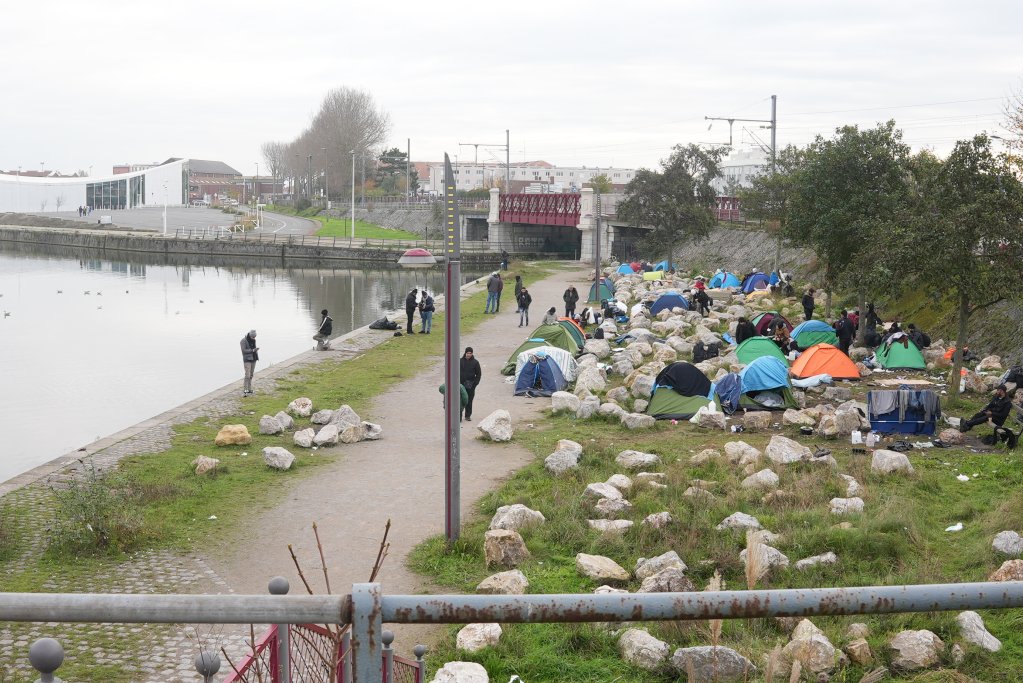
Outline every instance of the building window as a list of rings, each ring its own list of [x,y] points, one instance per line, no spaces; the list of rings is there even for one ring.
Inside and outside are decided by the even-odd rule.
[[[618,178],[620,177],[620,173],[614,173],[613,176],[614,178]]]

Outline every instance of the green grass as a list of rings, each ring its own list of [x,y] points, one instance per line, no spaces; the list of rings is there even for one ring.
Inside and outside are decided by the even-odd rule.
[[[296,212],[290,207],[273,205],[266,208],[273,212],[309,218],[319,223],[321,228],[314,235],[322,237],[351,237],[351,220],[347,218],[336,218],[320,215],[321,209],[316,207],[312,207],[301,212]],[[391,229],[356,218],[355,237],[364,239],[399,240],[413,241],[424,239],[421,235],[397,229]]]
[[[1023,513],[1023,463],[1005,450],[976,454],[965,448],[916,450],[909,455],[917,472],[912,477],[872,475],[869,456],[853,455],[848,441],[800,438],[792,427],[784,431],[791,438],[830,448],[839,463],[838,472],[853,475],[864,488],[865,514],[847,517],[831,516],[828,500],[845,496],[845,487],[833,471],[808,465],[774,466],[765,457],[755,469],[770,467],[782,478],[779,488],[792,494],[788,501],[765,504],[761,492],[748,492],[739,485],[746,474],[722,458],[694,467],[688,458],[708,447],[724,453],[724,443],[741,439],[763,451],[772,433],[735,435],[661,422],[652,430],[627,432],[616,422],[548,415],[514,437],[537,457],[499,489],[485,496],[463,527],[461,539],[449,551],[439,537],[423,543],[410,555],[409,566],[449,591],[472,593],[481,580],[498,570],[484,566],[483,536],[497,507],[520,502],[545,514],[546,524],[521,531],[532,557],[520,567],[530,581],[529,593],[590,593],[599,583],[578,575],[573,562],[577,552],[606,555],[631,571],[639,558],[676,550],[689,567],[687,574],[701,590],[718,568],[730,590],[747,587],[738,554],[746,546],[742,532],[718,532],[713,526],[736,510],[752,514],[782,539],[775,545],[792,561],[833,550],[839,557],[838,564],[802,572],[792,568],[772,571],[757,587],[796,588],[982,581],[1004,561],[990,547],[995,532],[1019,528]],[[493,680],[506,680],[515,673],[525,680],[569,680],[666,681],[679,679],[674,671],[646,672],[623,665],[613,637],[599,625],[507,625],[499,646],[474,654],[457,651],[450,636],[431,652],[431,667],[459,658],[484,663]],[[587,483],[605,481],[620,470],[613,458],[626,448],[661,454],[668,489],[635,488],[626,494],[634,509],[620,517],[637,523],[622,536],[601,535],[589,529],[585,520],[599,517],[580,496]],[[813,619],[838,648],[844,644],[843,631],[854,620],[869,624],[871,648],[884,664],[889,637],[906,628],[932,630],[949,645],[960,640],[953,612]],[[1023,681],[1018,664],[1023,653],[1019,610],[989,610],[981,613],[989,629],[1003,641],[1003,651],[994,655],[967,646],[968,656],[959,671],[984,681]],[[770,649],[788,640],[772,620],[726,620],[721,644],[738,650],[760,665]],[[711,644],[706,622],[625,624],[647,628],[673,648]],[[555,479],[544,470],[541,462],[561,438],[573,439],[585,447],[580,469]],[[715,502],[699,504],[682,495],[692,479],[715,481]],[[639,524],[646,515],[666,510],[676,519],[667,529],[653,530]],[[890,679],[922,681],[962,680],[954,671],[930,672]],[[831,681],[857,681],[869,670],[854,666],[836,672]],[[957,414],[971,414],[985,399],[969,396]],[[853,384],[854,397],[862,401],[868,386]],[[960,534],[943,531],[958,521],[966,526]],[[641,582],[633,580],[619,586],[635,592]],[[835,528],[839,521],[852,521],[853,529]],[[972,477],[966,484],[955,479],[960,472]]]

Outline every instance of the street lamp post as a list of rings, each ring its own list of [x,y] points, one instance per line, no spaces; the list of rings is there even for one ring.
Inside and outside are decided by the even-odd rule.
[[[328,162],[327,147],[320,148],[324,153],[324,182],[325,208],[329,211],[330,207],[329,194],[328,171]]]
[[[445,537],[449,546],[459,538],[460,523],[460,390],[455,390],[460,384],[460,367],[458,350],[460,345],[460,230],[455,181],[448,155],[445,154],[445,221],[446,239],[444,248],[446,259],[445,301],[445,379],[447,398],[445,402],[445,489],[446,497]]]
[[[308,197],[311,202],[313,198],[312,191],[312,180],[311,169],[312,153],[307,156],[307,179]]]
[[[352,149],[351,152],[351,238],[354,239],[355,235],[355,160],[356,150]]]

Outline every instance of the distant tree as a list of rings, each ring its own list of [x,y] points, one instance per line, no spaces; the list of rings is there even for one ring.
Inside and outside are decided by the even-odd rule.
[[[840,127],[832,139],[817,138],[806,150],[792,177],[792,187],[785,204],[785,236],[794,242],[813,249],[824,268],[823,279],[827,297],[826,309],[830,313],[832,293],[837,285],[846,284],[858,294],[861,310],[865,309],[867,294],[876,278],[881,260],[877,257],[892,230],[905,220],[909,209],[909,186],[907,179],[908,146],[903,143],[893,120],[871,129],[861,130],[855,126]]]
[[[66,200],[65,195],[61,194],[56,197],[55,201],[56,211],[60,212],[62,206],[65,204]]]
[[[1019,154],[1023,154],[1023,84],[1009,95],[1004,107],[1005,121],[1004,127],[1009,135],[1005,140],[1007,146],[1018,155],[1011,160],[1019,164],[1020,159]]]
[[[48,200],[44,199],[40,201],[40,212],[45,212],[48,204]]]
[[[601,173],[591,178],[588,183],[595,193],[603,194],[607,194],[611,192],[613,188],[611,180],[606,173]]]
[[[401,191],[410,191],[415,192],[418,188],[419,182],[418,173],[414,166],[406,168],[407,152],[394,147],[381,153],[377,158],[376,181],[379,186],[390,192]],[[409,179],[408,188],[406,188],[406,170],[408,170]]]
[[[718,165],[724,153],[722,149],[710,150],[691,144],[686,146],[676,145],[668,159],[661,162],[661,172],[640,168],[625,189],[625,197],[617,206],[617,216],[634,224],[651,226],[652,230],[643,244],[653,254],[664,255],[671,263],[676,247],[687,241],[708,235],[715,222],[713,210],[716,194],[710,183],[720,175]]]
[[[777,241],[774,268],[779,269],[781,243],[785,231],[789,205],[794,188],[794,175],[803,159],[803,150],[789,144],[777,155],[774,174],[769,169],[751,179],[749,186],[738,190],[738,194],[744,214],[759,221],[766,222],[771,230],[776,231]]]
[[[925,187],[925,209],[906,236],[910,244],[917,244],[917,257],[912,267],[923,287],[937,297],[951,297],[958,305],[958,325],[955,356],[948,386],[958,387],[970,318],[976,312],[1017,294],[1023,286],[1023,184],[1015,173],[1010,155],[992,153],[990,137],[979,135],[970,140],[958,142],[950,155],[930,177]]]
[[[278,179],[281,178],[284,171],[287,166],[287,144],[275,141],[270,141],[262,144],[261,151],[266,167],[272,178],[271,204],[275,198],[277,183]]]

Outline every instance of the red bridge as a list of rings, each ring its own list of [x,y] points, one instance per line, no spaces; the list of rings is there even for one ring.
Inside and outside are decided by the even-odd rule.
[[[500,222],[526,224],[561,226],[578,226],[580,214],[580,195],[567,194],[500,194],[499,217]]]

